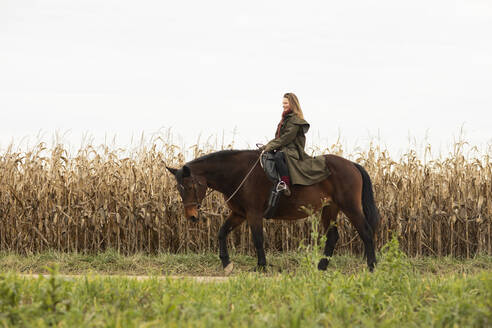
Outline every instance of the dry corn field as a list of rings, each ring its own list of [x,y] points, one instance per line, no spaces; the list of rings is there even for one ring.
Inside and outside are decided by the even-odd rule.
[[[162,142],[130,151],[125,158],[122,152],[105,146],[87,146],[72,155],[61,145],[48,149],[41,143],[29,151],[14,151],[12,146],[2,153],[0,159],[0,249],[22,253],[32,253],[51,249],[70,252],[97,252],[111,247],[124,254],[139,252],[191,252],[216,250],[218,229],[226,217],[228,210],[221,206],[224,200],[221,194],[213,192],[202,203],[202,220],[198,224],[189,222],[184,218],[180,197],[176,190],[174,178],[165,170],[165,165],[177,167],[185,162],[178,146]],[[369,173],[373,181],[376,200],[382,216],[382,223],[377,238],[378,248],[396,232],[405,251],[412,256],[426,255],[471,257],[478,253],[492,254],[491,228],[492,218],[492,165],[490,154],[466,155],[462,143],[457,143],[449,156],[427,161],[418,158],[413,149],[395,161],[376,145],[355,154],[344,154],[339,144],[323,149],[310,149],[311,154],[334,153],[349,158],[363,165]],[[301,242],[310,243],[311,223],[308,219],[295,222],[270,221],[265,222],[265,248],[271,251],[295,251]],[[337,221],[341,233],[336,252],[360,253],[363,245],[345,216],[340,215]],[[240,252],[255,253],[247,225],[243,225],[229,236],[230,247]],[[215,150],[211,146],[190,147],[195,157]]]

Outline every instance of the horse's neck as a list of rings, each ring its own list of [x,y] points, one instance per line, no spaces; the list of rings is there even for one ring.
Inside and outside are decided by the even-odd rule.
[[[235,156],[229,159],[209,159],[206,161],[198,162],[190,164],[191,171],[198,175],[205,177],[207,181],[207,186],[212,189],[218,191],[227,195],[232,193],[242,179],[244,174],[241,174],[242,161]]]

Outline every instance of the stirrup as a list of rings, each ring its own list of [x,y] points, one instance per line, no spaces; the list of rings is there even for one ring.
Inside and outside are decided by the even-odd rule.
[[[284,181],[279,181],[279,182],[276,187],[276,191],[278,192],[288,189],[288,187]]]

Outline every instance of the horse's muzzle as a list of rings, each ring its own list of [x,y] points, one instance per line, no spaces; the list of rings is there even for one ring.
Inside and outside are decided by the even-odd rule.
[[[199,221],[199,208],[198,206],[194,207],[195,206],[191,207],[185,208],[185,217],[186,217],[190,220],[195,223]]]

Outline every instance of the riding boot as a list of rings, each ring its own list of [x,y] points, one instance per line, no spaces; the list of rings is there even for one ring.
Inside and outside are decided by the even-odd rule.
[[[288,176],[282,176],[281,179],[285,184],[286,185],[286,189],[283,190],[283,194],[287,197],[289,197],[291,195],[290,184],[290,177]]]

